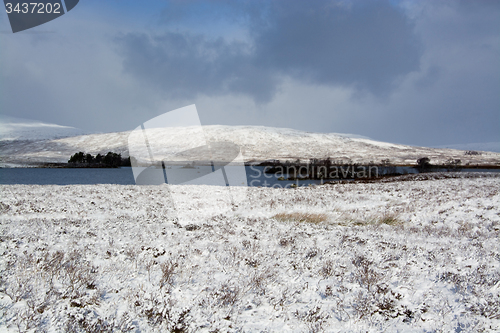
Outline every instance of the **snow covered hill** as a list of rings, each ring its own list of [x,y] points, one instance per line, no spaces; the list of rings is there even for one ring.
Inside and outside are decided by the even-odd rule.
[[[203,127],[206,141],[211,142],[229,141],[239,146],[246,162],[257,162],[271,159],[286,160],[308,160],[312,158],[330,158],[334,161],[364,164],[372,163],[415,164],[419,157],[429,157],[432,163],[442,164],[451,159],[460,160],[462,164],[477,164],[500,165],[500,153],[482,152],[476,155],[468,155],[461,150],[418,147],[381,142],[354,135],[331,133],[313,133],[290,129],[256,126],[229,126],[214,125]],[[15,164],[19,165],[49,162],[66,162],[72,154],[81,151],[94,154],[112,151],[128,157],[128,140],[131,132],[122,132],[73,136],[61,138],[43,138],[38,126],[36,136],[18,136],[16,140],[0,140],[0,164],[4,165]],[[204,157],[199,155],[199,151],[193,151],[193,154],[171,155],[172,151],[178,152],[197,146],[196,133],[199,128],[180,127],[176,128],[147,129],[148,143],[157,148],[154,153],[156,159],[169,161],[182,160],[204,160]],[[50,125],[56,132],[77,130],[70,128],[61,128]],[[148,149],[143,149],[139,155],[139,159],[148,158]],[[223,159],[224,152],[220,155]]]
[[[0,141],[23,140],[47,140],[73,136],[88,134],[82,130],[72,127],[42,122],[34,120],[12,117],[1,115],[0,118]]]
[[[456,149],[473,151],[485,151],[496,152],[500,153],[500,142],[486,142],[482,143],[476,143],[458,144],[444,145],[440,146],[436,146],[436,148],[445,148]]]

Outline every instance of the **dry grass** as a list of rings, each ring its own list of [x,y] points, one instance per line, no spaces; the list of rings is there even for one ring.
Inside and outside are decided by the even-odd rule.
[[[327,216],[326,214],[304,213],[299,212],[296,212],[292,213],[280,213],[273,216],[276,220],[281,221],[291,221],[311,223],[317,224],[323,222],[327,221]]]
[[[402,222],[398,213],[386,212],[388,213],[370,215],[368,216],[357,216],[354,214],[345,213],[341,214],[338,225],[347,226],[353,225],[358,226],[363,226],[383,224],[394,226],[401,224]]]
[[[401,224],[401,221],[398,214],[394,213],[385,213],[385,214],[381,216],[378,220],[378,223],[383,224],[392,225],[396,225]]]

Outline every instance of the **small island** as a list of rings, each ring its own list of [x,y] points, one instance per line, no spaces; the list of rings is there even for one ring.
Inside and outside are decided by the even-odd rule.
[[[95,156],[91,154],[82,152],[78,152],[71,156],[67,163],[45,163],[39,167],[46,168],[115,168],[131,166],[130,157],[123,158],[120,153],[108,152],[107,154],[103,155],[99,153]]]

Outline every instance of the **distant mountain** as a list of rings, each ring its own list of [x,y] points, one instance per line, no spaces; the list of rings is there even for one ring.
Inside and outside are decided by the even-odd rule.
[[[460,160],[462,165],[468,164],[477,164],[500,165],[500,153],[482,152],[476,155],[471,155],[462,150],[418,147],[381,142],[353,135],[332,133],[313,133],[290,129],[258,126],[231,126],[214,125],[202,127],[207,142],[228,141],[239,146],[246,162],[255,163],[272,159],[284,161],[307,160],[314,158],[324,159],[328,157],[335,162],[365,164],[415,164],[418,158],[427,157],[435,164],[443,164],[450,160]],[[33,141],[20,140],[0,141],[0,163],[4,165],[15,164],[32,164],[48,162],[66,162],[72,154],[81,151],[92,154],[103,153],[110,151],[128,156],[128,140],[131,132],[82,135],[53,139]],[[176,160],[205,160],[198,154],[200,150],[193,150],[193,154],[171,155],[172,151],[182,151],[197,146],[195,128],[183,127],[164,129],[148,129],[148,142],[154,148],[154,159],[171,161]],[[50,128],[61,135],[61,131],[72,131],[77,129],[56,126],[34,126],[33,137],[42,137],[40,128]],[[144,148],[139,154],[139,159],[149,159],[148,149]],[[219,156],[223,156],[224,152],[220,152]]]
[[[45,140],[61,138],[80,135],[88,134],[88,132],[72,127],[53,124],[32,120],[1,115],[0,116],[0,141],[9,140],[9,141],[14,140]]]

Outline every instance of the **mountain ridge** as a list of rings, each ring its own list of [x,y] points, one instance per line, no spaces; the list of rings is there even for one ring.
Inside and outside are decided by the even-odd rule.
[[[209,125],[202,127],[207,142],[227,141],[240,146],[245,162],[256,163],[268,160],[290,161],[328,158],[337,162],[353,164],[382,164],[405,165],[416,164],[417,158],[428,157],[434,164],[444,164],[451,160],[460,160],[462,165],[481,165],[500,166],[500,154],[492,152],[478,152],[474,155],[468,155],[462,150],[410,146],[377,141],[361,136],[349,134],[307,132],[293,129],[258,126],[241,126]],[[111,152],[121,153],[124,157],[128,156],[128,141],[131,131],[81,135],[50,139],[18,140],[0,140],[0,164],[4,166],[67,162],[71,155],[80,151],[93,154]],[[201,141],[197,144],[189,128],[148,129],[148,138],[150,143],[158,148],[155,154],[159,161],[169,155],[168,149],[181,152],[185,146],[202,145]],[[138,158],[148,158],[147,150],[143,150]],[[186,159],[186,154],[181,157]]]

